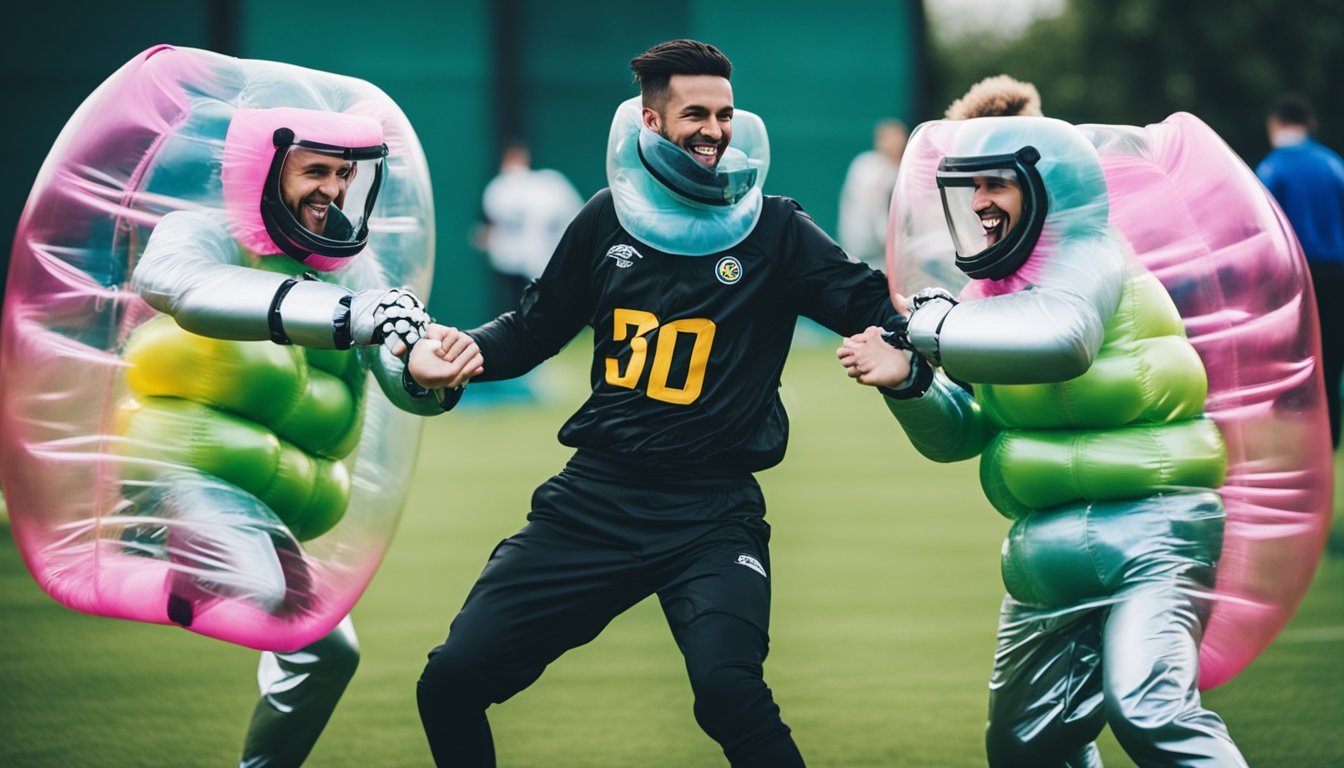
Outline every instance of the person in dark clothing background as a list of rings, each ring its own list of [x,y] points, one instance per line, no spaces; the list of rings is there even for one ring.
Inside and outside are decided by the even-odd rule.
[[[764,127],[757,116],[734,108],[729,61],[715,46],[685,39],[656,45],[630,62],[642,95],[622,104],[615,115],[608,152],[608,188],[596,194],[572,222],[541,277],[527,288],[517,309],[466,333],[434,324],[411,353],[410,372],[421,385],[457,387],[470,378],[487,380],[517,377],[553,355],[586,326],[593,327],[592,394],[560,430],[560,441],[577,450],[563,470],[536,489],[526,527],[496,548],[441,645],[433,649],[417,687],[420,712],[435,761],[442,766],[493,766],[495,750],[485,710],[530,686],[562,653],[593,640],[613,618],[655,593],[686,662],[695,700],[694,717],[734,766],[801,767],[803,759],[762,675],[769,642],[770,560],[764,499],[753,474],[782,461],[788,420],[778,392],[797,317],[808,317],[845,336],[874,325],[900,331],[905,319],[892,307],[884,275],[850,259],[793,200],[760,192],[769,165]]]

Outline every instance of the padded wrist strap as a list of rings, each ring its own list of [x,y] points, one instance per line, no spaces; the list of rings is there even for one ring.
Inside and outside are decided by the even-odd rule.
[[[267,316],[270,338],[275,344],[284,345],[289,345],[293,343],[284,331],[281,316],[280,307],[285,297],[298,281],[292,278],[288,278],[277,289],[272,299]]]

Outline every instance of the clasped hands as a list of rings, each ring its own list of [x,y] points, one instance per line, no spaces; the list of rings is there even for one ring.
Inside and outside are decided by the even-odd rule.
[[[411,348],[406,368],[418,384],[428,389],[446,388],[455,389],[465,384],[472,378],[483,372],[483,356],[476,342],[469,336],[456,328],[431,323],[426,326],[425,336]]]
[[[880,327],[870,326],[865,331],[845,338],[836,354],[847,375],[861,384],[878,387],[897,388],[904,384],[911,375],[911,351],[892,346],[886,339],[887,331]]]
[[[886,338],[888,332],[878,326],[870,326],[862,332],[845,338],[836,354],[847,375],[861,384],[880,387],[895,388],[905,383],[911,374],[911,351],[894,347]],[[897,295],[896,309],[904,314],[909,311],[908,300],[903,296]]]

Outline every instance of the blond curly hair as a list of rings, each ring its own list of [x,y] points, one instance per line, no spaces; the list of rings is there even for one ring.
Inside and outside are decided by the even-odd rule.
[[[946,110],[945,117],[950,120],[959,120],[992,116],[1042,116],[1041,101],[1039,93],[1034,85],[1002,74],[985,78],[974,85],[960,98],[954,101]]]

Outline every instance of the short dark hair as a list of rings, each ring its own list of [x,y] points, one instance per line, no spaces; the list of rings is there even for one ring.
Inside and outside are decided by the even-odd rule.
[[[1288,93],[1278,98],[1274,103],[1270,112],[1270,117],[1277,119],[1281,122],[1290,125],[1298,125],[1310,128],[1314,127],[1315,117],[1311,104],[1305,96],[1295,93]]]
[[[732,64],[722,52],[712,45],[688,39],[678,39],[655,45],[630,61],[630,67],[634,74],[634,79],[640,86],[643,106],[656,108],[662,105],[667,95],[670,80],[673,75],[711,75],[730,79]]]

